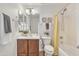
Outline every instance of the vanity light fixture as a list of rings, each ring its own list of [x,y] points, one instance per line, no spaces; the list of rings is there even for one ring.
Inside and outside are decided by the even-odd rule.
[[[36,9],[32,9],[32,12],[30,12],[34,15],[39,13],[38,12]]]
[[[26,14],[29,15],[33,15],[38,14],[38,11],[36,9],[32,8],[27,8],[26,10]]]
[[[25,11],[27,15],[30,15],[30,9],[28,7]]]
[[[22,11],[20,9],[18,12],[19,15],[22,15]]]

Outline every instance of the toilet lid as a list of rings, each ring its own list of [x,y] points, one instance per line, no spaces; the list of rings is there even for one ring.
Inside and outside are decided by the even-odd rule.
[[[50,51],[48,52],[53,52],[54,50],[52,46],[50,45],[46,45],[44,49]]]

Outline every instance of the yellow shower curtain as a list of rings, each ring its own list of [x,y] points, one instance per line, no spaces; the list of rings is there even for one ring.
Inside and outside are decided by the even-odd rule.
[[[54,56],[58,56],[59,54],[59,46],[58,41],[59,43],[58,39],[59,35],[58,37],[58,18],[57,14],[54,18]]]

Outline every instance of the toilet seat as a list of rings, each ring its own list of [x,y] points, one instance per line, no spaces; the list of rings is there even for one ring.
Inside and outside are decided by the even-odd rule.
[[[52,46],[50,45],[45,45],[44,49],[46,57],[47,56],[52,56],[54,52],[54,50]]]
[[[50,45],[45,45],[44,50],[50,52],[54,52],[54,50],[52,46]]]

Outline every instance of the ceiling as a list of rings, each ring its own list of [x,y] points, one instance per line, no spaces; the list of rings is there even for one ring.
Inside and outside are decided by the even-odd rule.
[[[44,7],[49,6],[54,8],[55,6],[55,8],[58,7],[62,7],[67,3],[0,3],[0,8],[1,6],[4,7],[13,8],[14,8],[14,9],[19,7],[17,6],[23,6],[25,8],[31,7],[34,8]]]
[[[24,9],[29,8],[34,8],[38,10],[40,13],[40,11],[43,12],[49,12],[47,11],[54,13],[54,15],[56,11],[58,11],[63,8],[66,4],[67,3],[24,3],[22,4],[23,3],[19,4],[22,5]]]
[[[5,8],[7,8],[12,10],[20,8],[26,9],[27,8],[34,8],[40,10],[46,10],[54,12],[57,10],[59,10],[67,4],[65,3],[0,3],[0,7]]]

